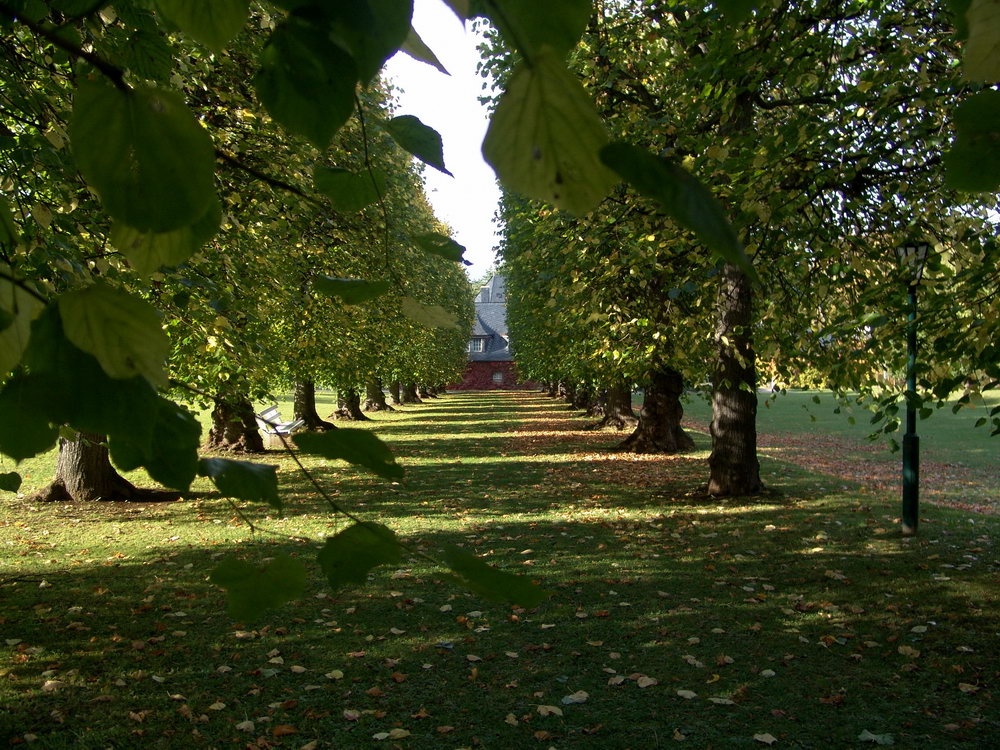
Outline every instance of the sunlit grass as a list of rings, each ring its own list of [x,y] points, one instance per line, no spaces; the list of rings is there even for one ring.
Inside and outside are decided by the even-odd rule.
[[[392,444],[408,476],[395,485],[358,473],[341,462],[306,461],[338,504],[391,526],[408,543],[433,555],[445,544],[459,544],[504,569],[529,575],[554,594],[537,611],[527,612],[477,598],[423,558],[408,559],[397,569],[377,569],[366,588],[332,593],[310,560],[323,538],[345,525],[278,451],[263,458],[277,465],[289,508],[285,517],[243,503],[237,507],[261,529],[253,535],[230,503],[206,490],[177,504],[30,505],[8,500],[0,513],[0,611],[4,633],[0,731],[13,739],[35,734],[35,747],[242,746],[259,741],[296,749],[315,739],[319,746],[644,748],[673,744],[678,732],[692,747],[754,747],[753,734],[768,732],[790,747],[854,747],[861,732],[892,733],[898,747],[989,747],[997,732],[993,680],[998,657],[996,518],[927,506],[919,538],[903,539],[896,530],[897,498],[862,484],[810,473],[772,454],[763,456],[764,481],[780,491],[758,498],[719,500],[703,495],[707,440],[698,436],[699,453],[680,457],[632,457],[612,450],[620,435],[582,431],[587,421],[536,395],[461,393],[384,415],[367,424]],[[223,596],[205,578],[218,559],[234,552],[254,561],[285,551],[312,564],[308,592],[302,599],[253,623],[234,623],[225,615]],[[372,737],[393,728],[411,733],[393,742]],[[561,698],[583,689],[586,703],[564,705]],[[564,715],[541,716],[538,705],[556,705]],[[637,674],[658,681],[641,688]],[[47,679],[64,685],[43,691]]]

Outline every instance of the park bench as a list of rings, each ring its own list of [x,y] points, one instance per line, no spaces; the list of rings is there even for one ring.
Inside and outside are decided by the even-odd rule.
[[[258,425],[264,436],[267,447],[273,447],[281,444],[280,436],[289,434],[304,423],[304,419],[297,419],[287,422],[282,421],[277,405],[272,405],[255,416]]]

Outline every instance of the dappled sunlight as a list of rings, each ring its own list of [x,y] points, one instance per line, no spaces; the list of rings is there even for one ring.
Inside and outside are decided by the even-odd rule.
[[[10,516],[0,528],[2,575],[24,579],[7,587],[0,608],[12,641],[4,689],[22,724],[77,736],[110,717],[123,728],[117,744],[190,742],[192,727],[218,747],[253,739],[235,724],[250,720],[270,745],[279,746],[272,727],[293,727],[295,738],[322,737],[340,747],[362,746],[388,726],[407,727],[414,748],[438,746],[449,735],[461,746],[527,747],[537,743],[534,732],[562,731],[573,747],[649,747],[652,729],[676,724],[695,737],[712,731],[743,738],[747,725],[792,733],[803,746],[821,746],[845,721],[837,705],[864,712],[866,725],[923,736],[940,735],[940,722],[985,715],[996,648],[990,637],[998,615],[994,523],[971,524],[957,514],[929,517],[921,538],[902,540],[895,528],[896,498],[844,487],[840,480],[806,474],[776,454],[765,459],[765,470],[782,481],[783,493],[722,500],[704,494],[706,451],[680,455],[633,455],[613,450],[620,434],[578,430],[582,421],[545,408],[512,415],[507,405],[531,403],[531,397],[489,394],[461,398],[482,405],[468,423],[453,415],[427,421],[422,406],[360,427],[384,434],[407,473],[399,482],[386,481],[341,462],[302,456],[331,501],[360,517],[390,526],[406,546],[401,564],[375,567],[366,586],[331,591],[314,559],[325,538],[348,526],[281,452],[265,456],[277,466],[286,512],[201,491],[184,502],[150,506],[46,506]],[[309,573],[302,597],[254,622],[235,622],[224,613],[224,593],[207,581],[208,571],[232,554],[258,565],[283,553],[305,561]],[[460,546],[500,570],[525,575],[552,595],[534,611],[488,601],[467,590],[433,562],[450,545]],[[788,709],[790,693],[812,714],[809,726],[773,712]],[[962,730],[975,741],[990,733],[974,722]],[[565,717],[539,715],[539,705],[560,707]],[[590,696],[582,705],[562,701],[579,690]],[[46,678],[66,686],[44,691]],[[957,684],[982,688],[966,695]]]

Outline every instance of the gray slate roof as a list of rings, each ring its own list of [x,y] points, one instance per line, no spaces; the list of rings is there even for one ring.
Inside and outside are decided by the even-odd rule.
[[[469,352],[469,361],[509,361],[513,359],[508,343],[508,334],[506,320],[506,288],[505,279],[499,275],[494,275],[481,289],[475,300],[476,315],[472,333],[473,338],[484,337],[484,350],[480,352]]]

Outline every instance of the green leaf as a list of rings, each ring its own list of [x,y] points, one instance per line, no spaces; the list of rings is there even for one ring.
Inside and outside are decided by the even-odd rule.
[[[232,558],[223,561],[209,574],[209,581],[228,591],[228,612],[236,621],[249,622],[258,619],[265,610],[279,606],[300,596],[306,589],[306,569],[303,563],[286,555],[279,555],[263,566],[254,565]]]
[[[203,216],[214,197],[214,150],[211,139],[175,92],[146,88],[124,91],[106,83],[82,80],[77,90],[69,132],[76,164],[83,176],[100,195],[105,208],[113,218],[142,231],[165,232],[193,223]]]
[[[445,3],[456,15],[463,22],[470,17],[470,0],[444,0]]]
[[[0,194],[0,248],[11,249],[17,246],[20,241],[17,227],[13,219],[9,204],[5,197]]]
[[[505,92],[498,102],[482,147],[483,155],[505,187],[579,215],[587,212],[603,199],[616,180],[614,174],[601,163],[598,153],[608,140],[606,130],[581,84],[550,52],[539,56],[532,68],[522,63],[515,70]]]
[[[444,163],[442,139],[438,132],[421,122],[417,117],[410,115],[402,115],[389,120],[386,124],[386,128],[398,145],[424,162],[444,173],[453,176]]]
[[[115,289],[99,281],[89,287],[64,294],[57,299],[66,337],[80,349],[96,357],[107,374],[113,378],[129,378],[141,374],[157,387],[166,387],[167,379],[164,363],[170,351],[170,343],[162,329],[159,315],[155,309],[145,301]]]
[[[964,101],[956,110],[955,119],[957,136],[952,149],[944,155],[946,170],[946,182],[950,188],[969,191],[991,191],[1000,187],[1000,91],[984,90]]]
[[[612,143],[601,151],[601,159],[642,195],[657,201],[666,213],[678,223],[694,232],[701,241],[726,261],[738,267],[754,280],[757,276],[721,205],[704,185],[686,170],[640,148],[625,143]]]
[[[157,0],[157,6],[163,16],[193,38],[215,51],[221,51],[229,41],[237,35],[246,23],[249,13],[249,0]]]
[[[965,77],[970,80],[988,83],[1000,83],[1000,0],[973,0],[966,14],[968,26],[968,35],[963,60]]]
[[[333,38],[350,52],[356,62],[361,82],[368,83],[374,78],[385,62],[404,42],[410,29],[413,0],[355,0],[351,2],[329,3],[321,4],[322,12],[328,16]]]
[[[141,78],[162,82],[168,81],[171,75],[174,61],[173,50],[163,35],[157,31],[147,30],[137,30],[131,34],[123,46],[117,50],[117,61],[134,75]]]
[[[40,313],[44,307],[43,303],[9,278],[14,276],[12,268],[0,262],[0,308],[9,318],[9,322],[0,329],[0,379],[18,364],[29,342],[32,322]]]
[[[115,379],[108,376],[95,357],[82,351],[70,342],[63,332],[58,306],[53,304],[47,307],[32,324],[32,336],[23,359],[33,378],[39,378],[49,393],[39,412],[55,424],[68,424],[81,431],[111,436],[126,442],[135,442],[145,457],[153,451],[152,439],[158,396],[146,378],[139,376],[126,379]]]
[[[304,136],[321,150],[326,148],[334,134],[350,117],[354,107],[354,95],[358,73],[354,60],[345,50],[332,42],[321,26],[291,17],[276,28],[260,57],[260,69],[254,80],[258,96],[272,117],[290,131]]]
[[[339,459],[365,468],[382,477],[390,479],[400,479],[403,475],[403,468],[397,464],[389,447],[374,434],[366,430],[345,428],[321,433],[303,433],[293,435],[293,441],[304,452],[316,454],[328,459]]]
[[[415,30],[411,27],[400,49],[414,59],[430,65],[446,75],[451,75],[440,61],[435,54],[426,44]]]
[[[512,603],[527,608],[532,608],[537,606],[551,594],[522,576],[501,571],[488,565],[473,554],[454,546],[448,546],[444,553],[444,561],[469,589],[489,600]]]
[[[211,478],[224,497],[230,497],[253,502],[264,502],[280,511],[284,507],[278,492],[278,486],[276,472],[277,466],[219,458],[201,458],[199,465],[199,474]]]
[[[326,276],[316,277],[313,283],[315,290],[322,294],[340,299],[344,304],[351,305],[359,304],[378,297],[388,291],[391,283],[387,281],[370,281],[358,279],[336,278]]]
[[[136,272],[144,276],[148,276],[164,267],[172,267],[183,263],[211,238],[215,235],[221,222],[221,205],[217,199],[213,199],[209,208],[203,217],[193,224],[167,232],[158,233],[141,231],[128,226],[121,222],[117,222],[113,225],[110,236],[111,243],[125,255]]]
[[[0,490],[16,493],[20,487],[22,482],[22,478],[17,472],[1,473],[0,476]]]
[[[331,203],[336,210],[347,213],[360,211],[381,198],[387,192],[385,175],[379,170],[357,173],[341,168],[317,166],[314,170],[314,181],[316,188],[330,199]]]
[[[576,46],[590,18],[592,3],[588,0],[503,0],[503,2],[482,3],[482,11],[500,30],[507,42],[531,61],[546,49],[553,51],[558,57],[562,57]]]
[[[393,531],[382,524],[367,522],[355,524],[327,539],[325,545],[318,555],[318,561],[331,586],[335,590],[350,584],[362,585],[366,583],[367,577],[371,570],[380,565],[394,565],[402,562],[402,549]]]
[[[143,466],[153,480],[167,487],[183,491],[189,488],[197,472],[199,462],[198,451],[201,434],[201,425],[195,416],[186,408],[158,395],[155,410],[150,417],[152,429],[148,441],[125,436],[116,431],[109,436],[110,454],[116,465],[125,472]]]
[[[46,406],[51,397],[50,384],[37,376],[31,375],[11,378],[0,390],[0,452],[18,462],[47,451],[54,446],[58,433],[46,416]]]
[[[716,4],[722,11],[729,21],[736,22],[746,20],[754,9],[758,6],[760,0],[716,0]]]
[[[451,328],[457,328],[459,324],[456,315],[439,305],[425,305],[411,297],[402,297],[401,302],[401,310],[404,316],[417,323],[428,327]]]
[[[462,257],[467,248],[446,235],[432,232],[414,235],[413,239],[419,248],[425,252],[443,257],[451,261],[462,262],[468,265],[473,265]]]

